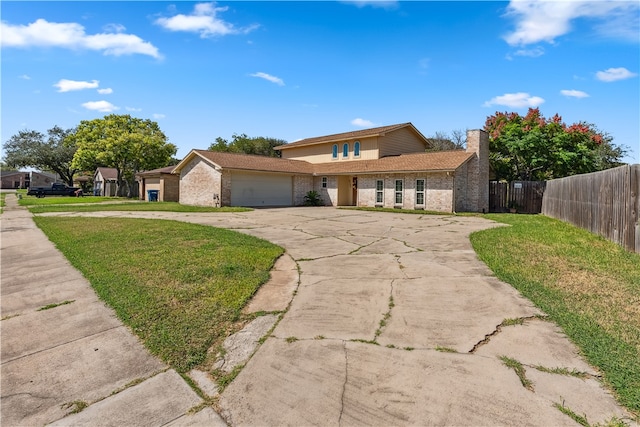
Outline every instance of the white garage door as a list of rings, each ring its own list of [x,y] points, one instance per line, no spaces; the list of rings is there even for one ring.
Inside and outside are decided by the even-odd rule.
[[[252,207],[267,206],[293,206],[293,191],[292,177],[289,175],[273,174],[247,173],[232,172],[231,181],[231,206],[248,206]]]

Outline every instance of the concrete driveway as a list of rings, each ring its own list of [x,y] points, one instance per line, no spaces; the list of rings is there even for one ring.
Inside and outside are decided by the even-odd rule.
[[[577,425],[553,405],[563,405],[593,423],[626,416],[596,379],[597,372],[579,357],[576,349],[554,324],[510,286],[497,280],[473,252],[468,239],[469,233],[496,225],[488,221],[471,217],[425,216],[324,209],[290,209],[253,212],[246,232],[284,246],[300,267],[300,283],[289,310],[268,339],[222,396],[221,403],[226,420],[235,425]],[[515,371],[500,360],[503,355],[523,363],[531,388],[524,387]],[[588,374],[586,379],[543,372],[533,367],[567,368]],[[499,326],[507,319],[521,319],[513,326]]]
[[[93,215],[176,219],[238,230],[282,245],[299,266],[299,284],[288,310],[269,337],[219,398],[219,410],[230,425],[499,425],[576,426],[576,422],[557,408],[563,407],[595,424],[628,416],[599,382],[597,371],[585,363],[567,337],[537,309],[510,286],[496,279],[470,248],[469,233],[497,225],[476,217],[430,216],[355,211],[326,208],[286,208],[230,214],[124,213],[105,212]],[[513,368],[506,366],[501,358],[506,357],[525,368],[526,387]],[[584,373],[582,378],[547,371],[557,368]]]

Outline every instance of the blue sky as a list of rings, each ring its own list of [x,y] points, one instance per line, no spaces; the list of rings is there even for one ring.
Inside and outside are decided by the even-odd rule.
[[[616,144],[629,146],[634,152],[623,160],[640,164],[640,4],[636,1],[521,1],[511,2],[462,1],[252,2],[239,1],[208,3],[177,1],[52,2],[1,1],[1,142],[25,128],[44,132],[55,125],[65,128],[115,112],[156,121],[183,158],[192,148],[206,149],[218,136],[229,140],[234,133],[277,138],[291,142],[303,138],[410,121],[425,135],[483,127],[486,117],[498,111],[526,112],[529,107],[538,107],[547,118],[559,113],[567,123],[587,121],[613,136]]]

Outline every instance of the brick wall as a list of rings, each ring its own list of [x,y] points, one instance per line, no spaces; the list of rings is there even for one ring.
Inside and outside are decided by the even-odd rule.
[[[304,198],[308,192],[314,189],[314,177],[310,175],[297,175],[293,177],[293,200],[294,206],[303,206],[305,201]]]
[[[380,206],[388,208],[421,209],[444,212],[453,212],[453,174],[439,173],[422,174],[386,174],[359,176],[358,181],[358,205],[371,207]],[[416,206],[416,179],[425,179],[425,206]],[[395,182],[398,178],[403,181],[403,198],[401,206],[395,204]],[[376,204],[376,180],[384,180],[383,205]]]
[[[181,204],[201,206],[213,206],[220,205],[214,197],[216,195],[221,196],[221,180],[222,174],[206,163],[201,159],[196,157],[181,170],[179,189],[179,200]],[[230,190],[228,196],[226,205],[230,204]],[[222,206],[224,206],[224,199],[222,196]]]
[[[489,145],[488,134],[482,130],[467,130],[467,151],[476,153],[476,157],[467,163],[468,168],[467,177],[467,203],[463,210],[480,212],[484,211],[488,212],[489,198]]]
[[[313,186],[314,190],[318,192],[322,198],[326,206],[338,206],[337,189],[338,183],[337,176],[326,176],[327,180],[327,187],[325,188],[322,187],[322,176],[317,176],[313,178]]]

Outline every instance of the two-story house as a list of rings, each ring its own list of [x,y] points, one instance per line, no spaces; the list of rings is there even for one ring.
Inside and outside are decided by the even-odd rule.
[[[410,123],[394,125],[310,138],[276,147],[281,153],[281,158],[192,150],[176,167],[173,172],[180,175],[180,203],[207,206],[294,206],[304,204],[304,196],[311,190],[317,191],[328,206],[361,206],[418,209],[446,212],[488,210],[488,191],[489,171],[487,134],[480,130],[468,131],[466,150],[427,152],[429,141]]]

